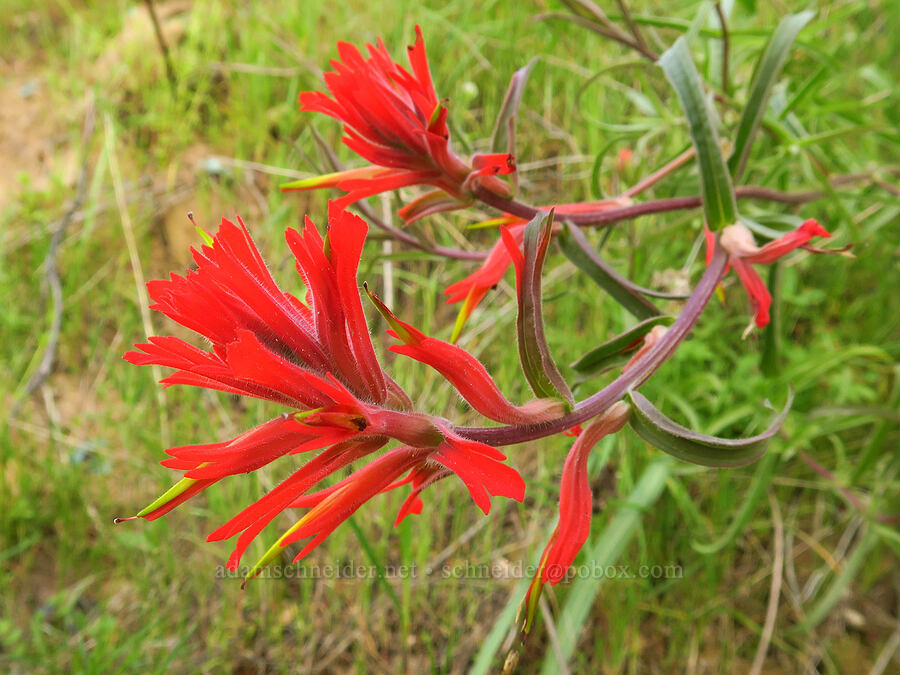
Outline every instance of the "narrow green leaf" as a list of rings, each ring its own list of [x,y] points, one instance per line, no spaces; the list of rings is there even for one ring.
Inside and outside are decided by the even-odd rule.
[[[605,342],[587,353],[571,365],[578,375],[580,382],[591,378],[620,365],[624,365],[630,357],[632,352],[639,348],[640,341],[657,325],[669,326],[675,321],[675,317],[665,315],[649,318],[639,323],[613,338]]]
[[[723,157],[715,124],[715,112],[707,99],[701,80],[692,60],[686,41],[682,36],[660,57],[658,62],[676,91],[688,121],[691,137],[697,153],[705,220],[709,228],[714,231],[737,221],[737,208],[733,185]]]
[[[569,260],[588,275],[591,279],[634,316],[641,320],[661,315],[661,311],[634,289],[632,284],[608,265],[593,249],[580,229],[568,223],[565,231],[558,239],[559,247]]]
[[[633,490],[598,538],[587,543],[585,547],[585,558],[594,569],[604,569],[618,561],[638,529],[645,511],[657,501],[664,489],[672,468],[672,461],[664,457],[656,460],[647,467],[639,479]],[[581,576],[572,583],[555,625],[559,642],[559,653],[564,661],[570,661],[598,592],[605,579],[605,574]],[[558,662],[553,650],[548,650],[541,672],[548,675],[558,672]]]
[[[754,137],[763,119],[771,91],[780,74],[796,36],[815,14],[811,11],[806,11],[787,16],[780,22],[755,69],[749,97],[740,119],[735,139],[733,152],[728,163],[728,167],[735,181],[739,180],[744,170]]]
[[[629,422],[636,433],[653,446],[684,461],[711,467],[731,467],[740,466],[753,462],[763,455],[771,438],[778,431],[787,415],[793,400],[793,390],[790,390],[785,407],[773,420],[769,427],[762,433],[745,439],[726,439],[699,433],[686,428],[662,414],[646,397],[636,391],[629,394],[633,409]]]
[[[523,258],[521,273],[517,283],[518,299],[517,329],[519,354],[524,373],[535,395],[541,398],[560,398],[574,404],[572,393],[555,364],[545,339],[542,308],[542,291],[541,276],[544,262],[551,235],[553,220],[552,211],[550,215],[539,213],[525,228],[523,242]]]

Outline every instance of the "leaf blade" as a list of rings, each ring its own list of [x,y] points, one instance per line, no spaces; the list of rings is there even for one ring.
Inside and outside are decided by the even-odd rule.
[[[667,417],[654,406],[646,397],[635,391],[628,394],[632,405],[632,415],[629,419],[629,424],[638,435],[653,446],[679,459],[704,466],[719,467],[735,467],[745,465],[757,460],[765,453],[769,441],[780,428],[790,409],[793,399],[793,392],[791,388],[785,406],[775,417],[765,431],[752,437],[737,439],[729,439],[711,436],[690,430]]]
[[[743,173],[755,135],[761,124],[773,86],[782,70],[792,44],[799,33],[814,15],[812,10],[796,13],[783,18],[776,29],[757,65],[753,76],[749,98],[742,112],[735,138],[734,148],[728,163],[728,168],[736,182]]]
[[[649,318],[637,324],[586,353],[579,359],[571,364],[571,368],[578,374],[579,380],[585,380],[595,376],[626,362],[629,357],[629,347],[638,343],[633,349],[639,348],[639,341],[658,325],[668,326],[675,322],[675,316],[663,315]]]
[[[517,268],[518,280],[517,284],[518,306],[517,320],[518,348],[523,371],[535,395],[541,398],[560,398],[573,405],[574,397],[554,362],[545,338],[542,307],[542,292],[541,275],[551,235],[554,214],[550,214],[538,213],[526,226],[522,243],[524,259],[521,263],[521,271]]]
[[[715,113],[707,100],[700,78],[688,49],[686,40],[682,36],[657,60],[677,94],[687,118],[691,137],[697,153],[705,220],[709,228],[714,231],[737,221],[737,207],[733,185],[722,153],[718,135],[714,124]]]

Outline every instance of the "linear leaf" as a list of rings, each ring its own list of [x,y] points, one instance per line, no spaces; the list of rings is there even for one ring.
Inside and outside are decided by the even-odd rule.
[[[793,398],[793,390],[790,390],[785,406],[765,431],[758,435],[742,439],[728,439],[702,434],[686,428],[667,417],[639,392],[631,392],[629,396],[633,405],[633,410],[629,422],[636,433],[653,446],[684,461],[711,467],[732,467],[746,465],[758,459],[764,454],[769,441],[780,428],[790,408]]]
[[[517,325],[519,354],[525,376],[536,396],[544,398],[561,398],[572,404],[574,399],[569,388],[555,364],[545,338],[542,308],[542,290],[541,275],[551,235],[554,215],[540,213],[526,226],[523,239],[523,259],[517,266],[517,283],[518,305]]]
[[[810,10],[787,16],[780,22],[757,65],[753,76],[749,98],[742,112],[735,139],[733,152],[728,163],[728,167],[735,181],[738,181],[744,170],[755,135],[763,119],[772,88],[780,74],[796,36],[815,14]]]
[[[651,329],[658,325],[669,326],[675,321],[675,316],[664,315],[650,318],[638,323],[622,333],[591,350],[571,365],[572,369],[578,374],[579,380],[583,381],[627,362],[632,352],[640,346],[640,341],[649,333]]]
[[[707,100],[703,86],[688,49],[686,40],[682,36],[660,57],[658,62],[676,91],[688,121],[691,137],[697,153],[705,220],[709,228],[714,231],[737,221],[737,208],[733,185],[723,157],[715,124],[715,112]]]
[[[591,246],[580,229],[568,223],[567,228],[557,240],[562,251],[570,261],[587,274],[598,285],[634,316],[641,320],[661,315],[661,311],[634,289],[633,284],[620,275],[605,262]]]

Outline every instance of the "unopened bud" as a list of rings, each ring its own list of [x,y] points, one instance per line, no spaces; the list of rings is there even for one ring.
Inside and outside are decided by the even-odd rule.
[[[720,238],[720,242],[723,247],[730,255],[738,257],[743,257],[756,254],[760,249],[756,244],[752,234],[748,228],[742,224],[735,224],[724,227]]]
[[[609,408],[598,418],[598,422],[603,426],[604,435],[612,434],[621,430],[628,420],[630,411],[630,406],[623,401],[618,401]]]
[[[619,174],[624,174],[631,168],[633,161],[633,154],[631,150],[626,148],[619,151],[616,164],[617,170]]]
[[[659,342],[668,330],[665,326],[659,325],[652,328],[648,334],[644,338],[643,344],[623,368],[622,373],[626,372]]]

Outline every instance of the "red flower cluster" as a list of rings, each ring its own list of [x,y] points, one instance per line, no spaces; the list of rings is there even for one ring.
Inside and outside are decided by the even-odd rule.
[[[445,101],[438,100],[431,78],[421,30],[416,26],[416,43],[408,48],[411,72],[392,61],[382,41],[367,46],[369,58],[364,58],[357,48],[345,42],[338,43],[339,60],[331,61],[335,71],[323,75],[331,97],[321,92],[302,92],[299,97],[301,111],[322,112],[344,123],[344,143],[353,151],[370,162],[371,166],[288,183],[281,187],[285,191],[335,187],[348,193],[335,203],[342,208],[374,194],[414,185],[430,185],[440,189],[424,195],[401,210],[401,216],[408,222],[432,213],[459,208],[471,201],[470,192],[478,184],[500,194],[508,194],[505,184],[493,176],[512,173],[516,169],[512,156],[504,153],[475,156],[469,164],[452,153]]]
[[[124,356],[131,364],[160,364],[177,370],[162,381],[164,385],[187,384],[271,400],[292,410],[234,439],[216,443],[170,448],[164,466],[185,472],[183,479],[137,515],[152,521],[223,478],[255,470],[286,455],[318,452],[273,490],[212,533],[210,541],[240,536],[228,566],[234,570],[250,542],[279,514],[290,508],[309,508],[253,568],[253,573],[276,558],[288,543],[309,539],[296,559],[302,558],[363,504],[378,493],[408,484],[412,489],[397,518],[421,511],[420,493],[431,484],[454,473],[465,484],[476,504],[487,514],[491,496],[524,497],[524,482],[516,471],[503,463],[504,455],[493,447],[458,437],[444,420],[412,411],[409,397],[382,369],[376,357],[362,309],[356,275],[368,226],[359,218],[332,206],[324,240],[308,218],[302,231],[288,229],[286,239],[308,291],[305,302],[279,289],[242,222],[223,221],[212,245],[193,252],[197,270],[147,284],[156,309],[211,341],[209,352],[175,337],[152,337]],[[394,335],[407,343],[392,349],[428,364],[440,371],[478,411],[493,419],[507,422],[551,416],[558,410],[554,402],[538,401],[515,407],[501,393],[478,360],[460,348],[428,337],[397,319],[378,301],[378,308],[391,319]],[[400,444],[328,488],[308,492],[325,478],[379,450],[393,440]]]

